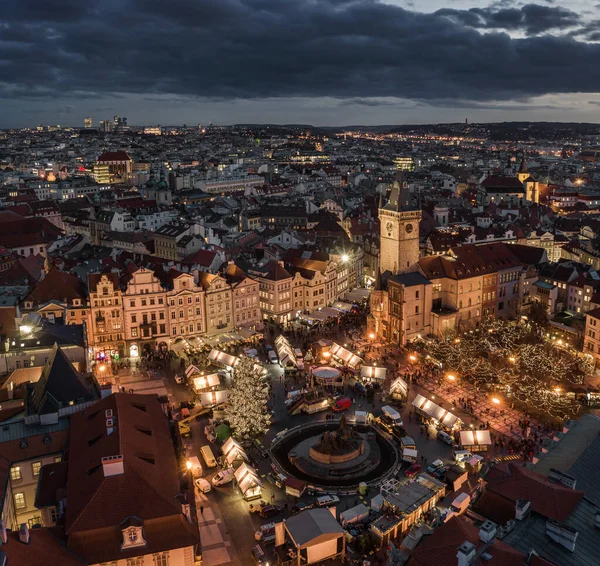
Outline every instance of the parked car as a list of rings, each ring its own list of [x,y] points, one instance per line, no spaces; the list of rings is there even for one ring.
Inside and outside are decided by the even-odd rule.
[[[405,476],[409,478],[420,472],[422,468],[420,464],[416,463],[415,463],[405,470]]]
[[[445,477],[447,472],[447,468],[445,467],[441,467],[439,468],[438,468],[433,472],[433,476],[437,479],[441,481],[443,481]]]
[[[178,374],[176,376],[175,374],[175,379],[176,383],[181,384],[184,382],[184,377]]]
[[[259,514],[261,518],[267,518],[274,515],[278,514],[282,511],[282,507],[278,505],[266,505],[262,507],[261,508]]]
[[[318,506],[321,507],[326,507],[339,503],[339,499],[337,496],[333,495],[327,495],[319,497],[318,497],[316,501]]]
[[[335,401],[335,402],[332,406],[332,410],[335,412],[341,412],[351,407],[352,403],[352,399],[345,397],[344,397]]]
[[[228,483],[234,480],[234,468],[228,468],[217,473],[212,479],[212,484],[215,486],[220,486]]]
[[[447,444],[451,446],[453,445],[453,439],[450,435],[443,431],[438,431],[437,436],[438,439]]]
[[[440,458],[431,463],[427,468],[426,471],[429,474],[433,474],[438,468],[443,467],[443,462]]]
[[[314,507],[314,503],[310,503],[306,502],[304,503],[300,502],[295,505],[294,505],[291,510],[293,516],[305,510],[311,509]]]
[[[198,490],[202,493],[207,493],[211,491],[211,486],[210,482],[203,478],[199,478],[195,480],[195,484]]]

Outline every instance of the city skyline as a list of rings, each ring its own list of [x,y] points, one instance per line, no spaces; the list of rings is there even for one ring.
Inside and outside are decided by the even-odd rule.
[[[87,115],[99,120],[116,114],[128,116],[131,124],[258,123],[296,123],[331,126],[454,122],[541,121],[597,121],[600,98],[600,80],[591,63],[600,56],[600,21],[595,16],[595,1],[572,1],[566,8],[548,0],[533,2],[467,0],[453,2],[451,10],[434,0],[424,7],[411,1],[347,0],[321,0],[309,2],[276,2],[269,0],[177,2],[168,9],[159,3],[112,0],[96,7],[63,0],[60,9],[34,0],[9,6],[0,29],[0,56],[5,72],[0,87],[4,111],[0,120],[0,128],[35,126],[40,123],[82,124]]]

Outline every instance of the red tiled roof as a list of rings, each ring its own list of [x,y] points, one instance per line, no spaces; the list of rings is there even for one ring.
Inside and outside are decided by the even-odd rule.
[[[103,562],[181,547],[196,545],[199,541],[197,526],[184,519],[181,506],[176,497],[181,493],[178,465],[167,421],[156,396],[118,393],[107,397],[84,411],[71,416],[70,454],[68,472],[68,502],[65,521],[65,531],[68,537],[67,548],[91,563]],[[122,540],[121,525],[126,518],[136,517],[143,522],[147,545],[123,553],[120,548]],[[123,456],[124,473],[105,477],[101,461],[104,456]],[[105,409],[112,409],[114,430],[107,434]]]
[[[562,485],[550,482],[541,475],[511,462],[508,466],[508,473],[491,480],[487,477],[488,483],[486,489],[504,497],[515,504],[518,499],[524,498],[530,501],[532,510],[546,518],[550,518],[563,522],[567,519],[584,495],[583,491],[574,490]]]
[[[81,566],[84,562],[67,551],[61,541],[55,537],[51,530],[46,528],[38,528],[34,529],[30,529],[30,539],[29,544],[25,544],[19,541],[18,533],[8,532],[8,542],[2,545],[2,551],[6,553],[7,563],[11,566],[30,566],[36,564],[47,566]]]
[[[85,302],[87,295],[83,283],[78,277],[54,268],[42,279],[28,296],[26,300],[31,300],[37,305],[54,300],[62,301],[72,305],[73,299],[80,299]]]
[[[217,254],[216,252],[209,250],[201,249],[188,256],[182,260],[182,264],[190,265],[195,264],[205,267],[211,266]]]

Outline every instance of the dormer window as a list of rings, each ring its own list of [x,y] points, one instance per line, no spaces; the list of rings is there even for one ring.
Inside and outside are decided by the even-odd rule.
[[[147,543],[143,536],[143,529],[139,521],[135,519],[131,520],[129,518],[126,522],[131,524],[131,522],[137,523],[139,524],[129,526],[122,530],[123,540],[121,547],[121,550],[145,546]]]

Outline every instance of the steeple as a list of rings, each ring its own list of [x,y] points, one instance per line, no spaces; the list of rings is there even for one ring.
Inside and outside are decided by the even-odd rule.
[[[382,280],[380,267],[378,265],[374,288],[375,291],[382,291],[383,289],[383,285]]]
[[[378,209],[382,209],[383,207],[383,192],[380,192],[379,195]]]
[[[526,162],[525,158],[523,156],[519,170],[519,173],[527,173],[527,169]]]

